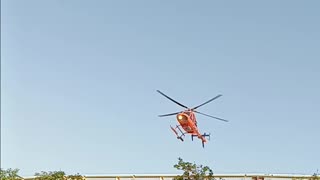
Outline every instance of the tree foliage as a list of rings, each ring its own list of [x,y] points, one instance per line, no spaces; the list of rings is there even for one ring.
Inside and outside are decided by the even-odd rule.
[[[48,172],[42,171],[39,173],[35,173],[35,180],[82,180],[86,179],[82,176],[78,174],[72,175],[66,175],[65,172],[61,171],[50,171]]]
[[[0,179],[3,180],[14,180],[23,179],[18,175],[19,169],[12,169],[11,168],[4,170],[5,169],[0,169]]]
[[[183,175],[175,177],[174,180],[186,180],[184,179],[191,180],[205,180],[203,179],[210,180],[214,180],[213,173],[213,171],[208,166],[198,165],[197,164],[183,161],[183,159],[179,157],[178,159],[178,163],[174,165],[174,168],[178,169],[183,171]]]
[[[320,177],[318,173],[314,173],[312,176],[311,180],[320,180]]]

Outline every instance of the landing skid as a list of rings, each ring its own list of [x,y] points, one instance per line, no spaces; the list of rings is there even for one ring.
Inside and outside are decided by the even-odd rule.
[[[170,126],[173,132],[176,134],[177,138],[178,139],[182,141],[185,141],[183,140],[185,139],[181,138],[185,136],[185,132],[184,134],[181,129],[180,129],[178,125],[177,124],[176,128],[174,128],[171,126]],[[178,133],[178,132],[175,130],[178,129],[181,133],[180,137]]]
[[[171,129],[177,137],[177,139],[181,140],[182,142],[184,141],[183,137],[184,137],[186,133],[184,133],[180,128],[178,124],[174,129],[171,125],[170,127]],[[210,140],[210,132],[209,134],[203,133],[205,134],[201,135],[203,149],[204,147],[205,139],[203,138],[208,137],[209,137],[208,140]],[[191,137],[191,138],[193,142],[193,137],[198,137],[198,135],[196,135],[192,134]],[[177,130],[179,130],[181,134],[180,136]]]

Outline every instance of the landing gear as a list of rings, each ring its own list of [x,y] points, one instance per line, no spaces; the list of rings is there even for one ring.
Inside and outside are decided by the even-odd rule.
[[[178,139],[182,141],[182,142],[184,141],[183,137],[189,132],[183,132],[180,127],[182,125],[177,125],[175,128],[171,126],[170,127],[172,131],[173,131],[177,138]],[[200,139],[201,139],[202,143],[202,147],[204,148],[205,141],[206,142],[207,142],[206,138],[207,136],[209,141],[210,139],[210,132],[209,134],[205,133],[201,135],[202,134],[198,134],[198,131],[197,133],[193,133],[193,134],[190,133],[192,141],[194,140],[194,137],[196,137]]]
[[[181,141],[185,141],[183,140],[185,139],[181,138],[185,136],[185,133],[181,131],[181,130],[177,124],[176,128],[174,128],[171,126],[170,126],[173,132],[176,134],[178,140],[179,138]],[[178,129],[181,133],[180,137],[178,133],[178,132],[175,130]]]
[[[177,139],[181,139],[179,140],[184,141],[184,139],[180,136],[178,136]]]

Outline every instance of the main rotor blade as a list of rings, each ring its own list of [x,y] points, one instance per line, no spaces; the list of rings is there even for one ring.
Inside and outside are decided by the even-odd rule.
[[[175,113],[166,114],[162,115],[159,115],[159,117],[162,117],[175,115],[180,113],[181,112],[177,112]]]
[[[193,112],[195,112],[203,115],[206,116],[217,119],[223,121],[228,122],[228,120],[223,119],[216,117],[206,114],[196,111]]]
[[[187,109],[190,109],[188,107],[176,101],[163,93],[161,91],[157,90],[157,92],[161,94],[170,100],[183,107]]]
[[[191,109],[194,110],[212,101],[222,96],[223,95],[217,95],[217,96],[199,105]]]

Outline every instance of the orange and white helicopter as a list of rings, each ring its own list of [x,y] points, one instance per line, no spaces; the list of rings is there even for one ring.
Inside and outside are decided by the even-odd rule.
[[[198,129],[195,113],[201,114],[205,116],[217,119],[223,121],[228,122],[227,120],[216,117],[196,111],[196,109],[218,98],[223,95],[218,95],[215,97],[199,105],[192,108],[188,108],[188,107],[180,103],[158,90],[156,91],[158,92],[170,100],[179,105],[182,107],[186,108],[186,110],[169,114],[159,115],[159,117],[162,117],[176,115],[177,120],[180,125],[176,125],[175,129],[171,126],[170,126],[173,131],[176,135],[179,140],[184,141],[182,137],[186,134],[190,134],[191,136],[192,141],[193,141],[193,137],[197,137],[202,140],[202,145],[204,148],[204,143],[207,142],[206,138],[204,137],[209,137],[209,141],[210,139],[210,132],[209,134],[203,133],[205,134],[201,134]],[[178,132],[176,131],[179,130],[181,134],[180,136]],[[185,131],[182,131],[180,127],[183,127],[181,128]]]

